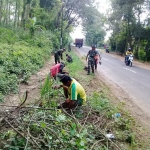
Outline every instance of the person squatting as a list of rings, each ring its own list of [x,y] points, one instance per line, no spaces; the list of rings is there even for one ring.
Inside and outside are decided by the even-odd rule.
[[[85,104],[86,100],[86,94],[84,89],[80,83],[73,78],[66,74],[57,74],[57,76],[62,84],[56,87],[54,87],[54,89],[58,89],[63,88],[65,97],[66,98],[65,102],[63,102],[59,107],[58,105],[58,109],[63,108],[67,110],[70,110],[76,108],[78,106],[83,106],[81,105]]]

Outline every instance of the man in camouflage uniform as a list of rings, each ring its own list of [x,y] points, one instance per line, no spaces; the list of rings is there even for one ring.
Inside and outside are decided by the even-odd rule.
[[[92,50],[89,50],[89,51],[86,57],[86,61],[88,58],[88,67],[87,72],[88,70],[87,75],[91,74],[90,73],[90,66],[92,70],[92,73],[94,73],[95,60],[95,56],[98,54],[96,50],[94,49],[96,48],[94,44],[92,47]]]
[[[55,64],[60,63],[60,57],[63,61],[63,55],[61,54],[67,50],[64,48],[56,51],[55,52],[54,54]]]

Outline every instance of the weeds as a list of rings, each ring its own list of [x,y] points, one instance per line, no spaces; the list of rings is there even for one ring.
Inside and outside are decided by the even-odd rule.
[[[58,104],[64,101],[64,97],[62,97],[61,91],[54,91],[52,87],[55,83],[53,79],[52,81],[49,75],[48,75],[42,88],[41,89],[41,101],[43,102],[43,106],[41,107],[30,108],[26,107],[18,109],[13,110],[9,115],[7,115],[4,121],[6,124],[10,126],[11,130],[1,134],[2,144],[1,148],[10,149],[19,149],[23,148],[27,150],[32,149],[49,149],[56,150],[54,149],[75,150],[112,150],[137,149],[138,145],[136,138],[136,133],[132,130],[134,125],[134,121],[128,112],[121,112],[121,117],[114,119],[112,115],[122,110],[123,104],[116,106],[113,105],[106,96],[103,90],[91,89],[93,94],[87,97],[87,104],[81,107],[83,113],[82,117],[75,117],[80,114],[79,111],[72,112],[72,115],[68,114],[64,109],[60,110],[56,108]],[[76,78],[83,83],[88,82],[92,82],[93,76],[89,76],[88,79],[81,75],[81,70],[83,66],[77,57],[71,52],[73,56],[74,62],[76,65],[71,64],[67,64],[67,68],[69,68],[70,75]],[[106,134],[108,130],[115,135],[115,142],[106,137]],[[84,84],[85,87],[88,84]]]

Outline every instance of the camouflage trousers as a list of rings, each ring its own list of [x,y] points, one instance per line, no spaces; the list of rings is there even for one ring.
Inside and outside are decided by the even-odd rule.
[[[90,70],[91,68],[93,74],[94,72],[95,60],[94,59],[92,60],[88,60],[88,70],[87,68],[88,74],[90,74]]]

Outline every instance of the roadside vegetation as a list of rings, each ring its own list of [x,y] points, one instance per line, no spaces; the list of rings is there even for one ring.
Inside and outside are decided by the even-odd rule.
[[[51,40],[47,39],[45,35],[40,32],[33,38],[31,39],[28,34],[24,34],[23,30],[18,33],[17,34],[11,30],[4,28],[0,28],[0,32],[1,38],[4,41],[1,41],[0,48],[0,54],[1,52],[0,59],[0,101],[4,101],[4,96],[12,92],[13,92],[17,93],[18,85],[23,82],[26,83],[29,77],[43,66],[45,61],[48,59],[52,50],[53,45]]]
[[[150,17],[148,14],[150,10],[149,4],[150,2],[149,0],[142,0],[138,1],[136,0],[130,1],[114,0],[110,0],[110,4],[112,9],[112,13],[108,14],[108,18],[107,20],[110,28],[108,29],[112,31],[111,37],[110,37],[108,42],[110,45],[111,50],[116,52],[119,54],[124,55],[128,47],[130,47],[134,53],[134,57],[139,60],[143,62],[150,61],[150,36],[149,38],[150,29],[149,27],[150,23],[149,21]]]
[[[109,88],[102,84],[99,80],[96,75],[84,76],[85,72],[83,69],[84,65],[83,61],[73,52],[70,52],[73,57],[74,62],[70,64],[68,63],[66,67],[72,77],[79,81],[84,87],[86,91],[87,95],[87,104],[69,114],[66,111],[57,109],[58,104],[64,101],[63,90],[54,90],[52,87],[57,84],[60,84],[58,80],[54,81],[48,74],[43,85],[41,88],[41,96],[40,101],[35,104],[23,105],[25,103],[27,96],[24,100],[19,106],[9,110],[10,111],[3,113],[4,117],[1,123],[1,129],[0,133],[1,145],[0,144],[1,149],[8,149],[12,150],[21,149],[59,149],[90,150],[101,150],[99,149],[108,150],[106,149],[115,150],[119,150],[138,149],[143,150],[147,148],[147,143],[139,138],[140,132],[139,127],[128,111],[123,111],[124,103],[119,103],[118,105],[114,105],[110,100],[108,95],[109,91]],[[39,105],[42,101],[42,107],[39,107]],[[115,116],[116,113],[120,113],[120,115]],[[112,136],[110,137],[107,136],[112,134]]]
[[[49,60],[51,53],[60,48],[68,47],[72,41],[69,35],[73,30],[74,27],[78,26],[81,19],[86,39],[86,44],[90,45],[94,44],[98,46],[103,46],[104,38],[106,31],[104,25],[109,24],[113,33],[109,42],[112,51],[116,51],[123,54],[128,46],[133,49],[136,57],[143,61],[149,61],[149,40],[148,36],[149,28],[149,22],[148,17],[146,27],[142,25],[139,18],[134,16],[139,15],[142,8],[147,1],[133,1],[128,4],[117,0],[112,1],[112,7],[115,11],[106,18],[104,15],[99,13],[92,0],[68,0],[64,1],[56,0],[0,0],[0,102],[4,102],[6,96],[12,93],[18,94],[18,86],[23,83],[27,85],[29,78],[39,70]],[[59,80],[55,82],[47,75],[45,82],[40,88],[40,99],[37,103],[25,105],[29,93],[26,91],[25,97],[18,106],[13,106],[9,110],[0,112],[0,149],[7,150],[40,150],[47,149],[55,150],[59,149],[66,150],[121,150],[137,149],[142,150],[148,149],[149,144],[145,138],[142,138],[143,129],[139,127],[128,111],[123,111],[124,103],[113,104],[109,95],[109,88],[101,83],[96,75],[89,76],[85,76],[84,63],[74,52],[70,52],[73,57],[73,63],[66,66],[71,76],[78,80],[82,84],[86,91],[87,95],[87,104],[75,111],[69,114],[63,110],[56,109],[58,104],[62,102],[64,99],[62,90],[53,90],[53,85],[59,84]],[[133,17],[133,9],[136,12]],[[121,12],[119,8],[123,8]],[[134,6],[138,4],[139,7]],[[133,30],[136,29],[141,32]]]

